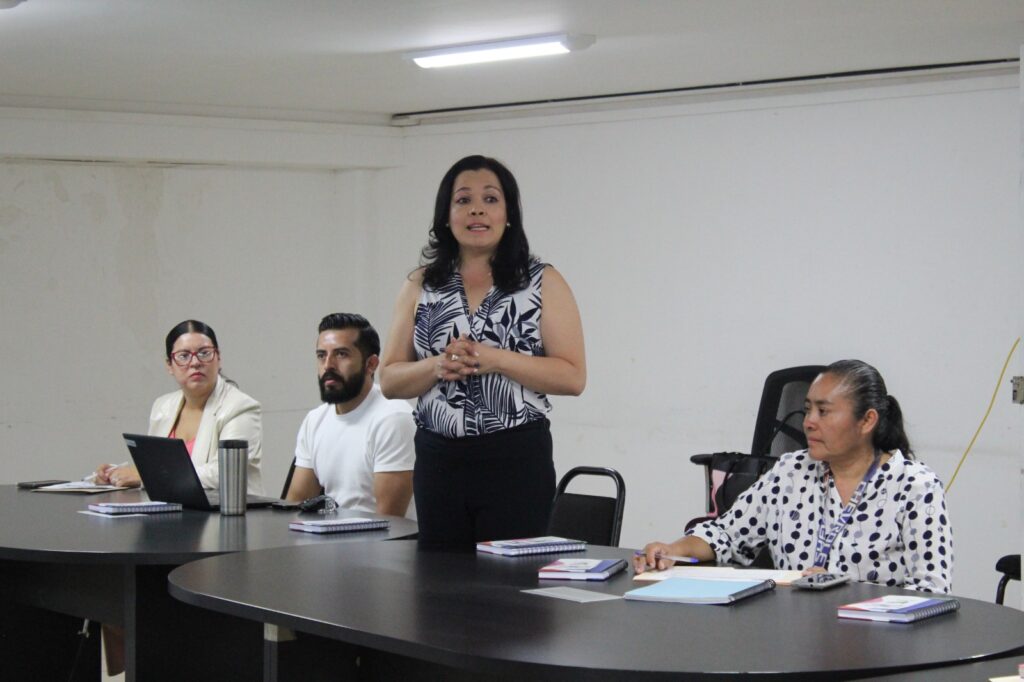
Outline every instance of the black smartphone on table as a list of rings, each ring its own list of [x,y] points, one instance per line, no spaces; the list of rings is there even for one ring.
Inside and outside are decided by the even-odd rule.
[[[17,483],[17,487],[20,489],[25,489],[32,490],[51,485],[67,483],[70,481],[64,480],[39,480],[37,481],[26,481]]]

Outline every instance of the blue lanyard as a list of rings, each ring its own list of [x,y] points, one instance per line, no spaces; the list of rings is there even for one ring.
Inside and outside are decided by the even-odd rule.
[[[880,453],[876,452],[872,463],[850,500],[830,529],[826,533],[825,526],[825,520],[829,494],[827,482],[830,471],[826,474],[822,512],[817,533],[814,563],[815,567],[827,568],[829,555],[835,540],[851,519],[864,494],[869,481],[877,469],[880,461]]]

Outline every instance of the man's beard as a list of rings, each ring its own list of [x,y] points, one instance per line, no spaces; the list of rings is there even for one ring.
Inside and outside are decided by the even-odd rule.
[[[343,377],[333,370],[327,369],[318,381],[322,401],[329,404],[338,404],[347,402],[358,396],[363,388],[365,380],[365,362],[360,371],[349,377]],[[325,383],[327,379],[334,379],[337,383],[332,387],[327,387]]]

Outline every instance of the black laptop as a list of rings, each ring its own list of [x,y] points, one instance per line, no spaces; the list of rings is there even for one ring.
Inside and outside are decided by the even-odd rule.
[[[150,500],[180,503],[183,507],[211,511],[219,510],[218,492],[204,490],[183,440],[126,433],[123,436]],[[250,508],[269,506],[278,500],[274,498],[248,495],[246,506]]]

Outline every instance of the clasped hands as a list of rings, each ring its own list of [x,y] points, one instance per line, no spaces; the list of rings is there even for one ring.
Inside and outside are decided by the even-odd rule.
[[[131,465],[104,464],[99,466],[92,475],[94,482],[101,485],[109,485],[133,487],[139,487],[141,484],[141,479],[136,468]]]
[[[437,357],[435,368],[435,376],[441,381],[460,381],[471,375],[493,371],[493,367],[488,364],[488,360],[495,349],[470,339],[454,339],[447,345],[443,354]]]

